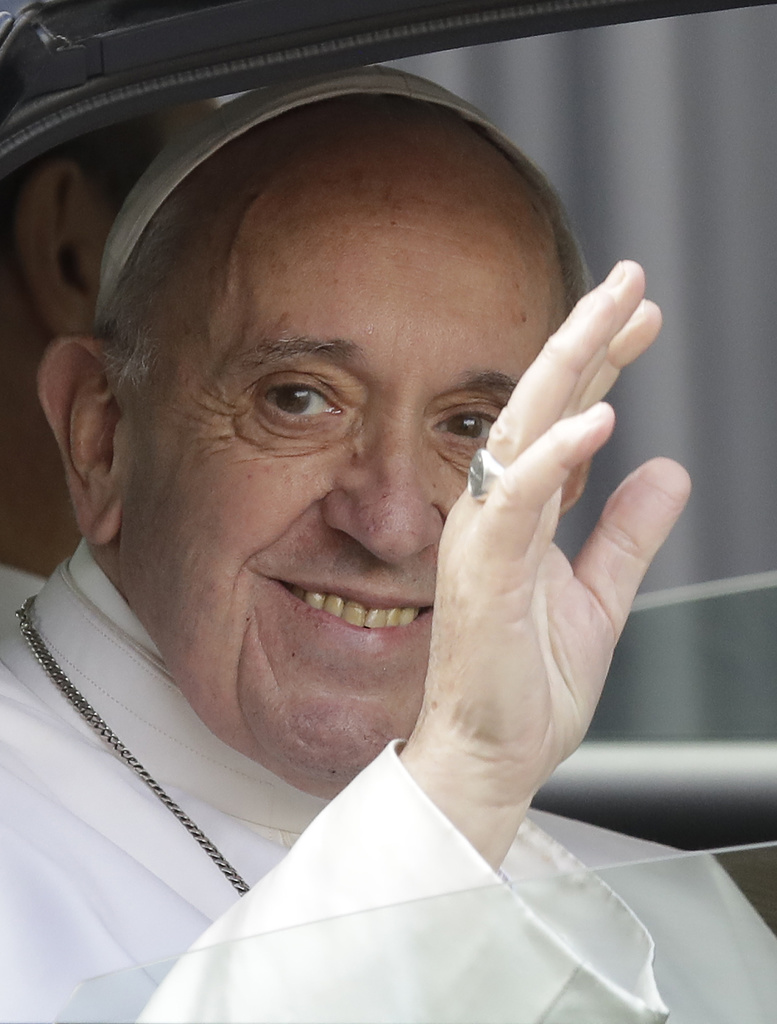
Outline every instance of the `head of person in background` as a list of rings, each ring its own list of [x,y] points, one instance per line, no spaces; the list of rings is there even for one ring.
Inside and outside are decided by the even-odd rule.
[[[209,109],[209,104],[192,104],[101,129],[66,143],[25,165],[0,183],[0,351],[4,370],[0,378],[0,583],[0,616],[7,605],[11,612],[35,587],[36,577],[46,575],[72,551],[78,535],[57,450],[36,395],[36,374],[45,346],[57,335],[91,332],[103,247],[114,217],[138,177],[173,133]]]

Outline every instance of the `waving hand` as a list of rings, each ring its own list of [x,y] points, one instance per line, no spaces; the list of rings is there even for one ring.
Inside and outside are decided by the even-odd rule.
[[[659,458],[640,467],[614,492],[585,547],[571,565],[553,542],[559,515],[561,490],[567,478],[606,442],[615,424],[612,409],[600,401],[622,368],[650,344],[661,326],[658,308],[643,299],[645,278],[636,263],[620,263],[605,282],[583,299],[528,369],[490,433],[488,449],[506,469],[482,503],[464,493],[448,516],[440,548],[431,651],[424,703],[418,723],[401,756],[409,770],[427,793],[494,866],[500,863],[537,789],[581,741],[593,715],[616,643],[643,575],[685,505],[690,487],[686,472],[674,462]]]

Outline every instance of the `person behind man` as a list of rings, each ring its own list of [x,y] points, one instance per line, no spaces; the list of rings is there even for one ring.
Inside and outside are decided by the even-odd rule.
[[[622,484],[573,567],[551,543],[560,509],[576,497],[588,461],[613,430],[613,411],[598,401],[621,367],[653,340],[661,320],[635,264],[620,263],[604,283],[579,303],[584,277],[558,202],[539,172],[470,107],[419,79],[374,69],[250,96],[218,114],[153,168],[124,210],[107,250],[95,333],[56,341],[42,361],[39,392],[60,446],[83,543],[23,616],[23,633],[2,643],[3,873],[0,952],[10,969],[0,1011],[18,1020],[49,1016],[80,977],[180,952],[205,932],[204,942],[499,882],[500,865],[514,878],[530,877],[540,864],[565,871],[577,861],[525,817],[536,789],[581,740],[597,702],[613,648],[642,575],[687,500],[687,474],[667,459],[647,463]],[[651,975],[651,939],[626,907],[597,878],[567,885],[558,904],[530,908],[503,886],[525,1021],[664,1020],[665,1012]],[[204,994],[196,977],[148,1012],[151,1019],[276,1019],[294,992],[257,1006],[247,974],[225,994],[216,970]],[[482,501],[463,493],[470,461],[484,445],[506,470]],[[304,963],[324,985],[333,950],[323,945]],[[132,767],[135,756],[158,785],[153,794]]]
[[[72,551],[79,537],[56,445],[37,399],[36,374],[45,346],[58,335],[89,332],[92,328],[102,252],[113,219],[134,183],[171,135],[210,108],[205,104],[193,104],[101,129],[64,144],[19,169],[0,183],[0,344],[4,370],[0,384],[0,474],[4,482],[0,498],[0,621],[8,623],[26,598],[39,589],[47,575]]]

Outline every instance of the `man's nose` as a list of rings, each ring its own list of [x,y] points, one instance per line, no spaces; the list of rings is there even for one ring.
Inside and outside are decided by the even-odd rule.
[[[444,506],[434,475],[434,471],[412,446],[383,444],[374,444],[361,453],[352,453],[338,469],[333,487],[323,500],[323,516],[328,525],[351,536],[380,560],[390,564],[398,564],[438,544],[445,518]]]

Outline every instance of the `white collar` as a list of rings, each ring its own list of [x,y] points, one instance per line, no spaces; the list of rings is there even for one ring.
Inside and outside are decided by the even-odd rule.
[[[153,642],[123,598],[95,562],[87,546],[83,542],[71,560],[57,569],[35,601],[34,611],[36,623],[52,653],[73,682],[123,742],[161,784],[191,794],[248,825],[266,837],[290,846],[327,802],[296,789],[221,741],[201,722],[168,673]],[[44,679],[39,685],[56,694],[53,685]],[[39,692],[51,707],[50,692]]]
[[[124,633],[150,654],[161,661],[161,656],[154,642],[122,596],[96,562],[86,541],[82,539],[76,550],[67,563],[67,567],[75,589],[101,611],[120,631]]]

